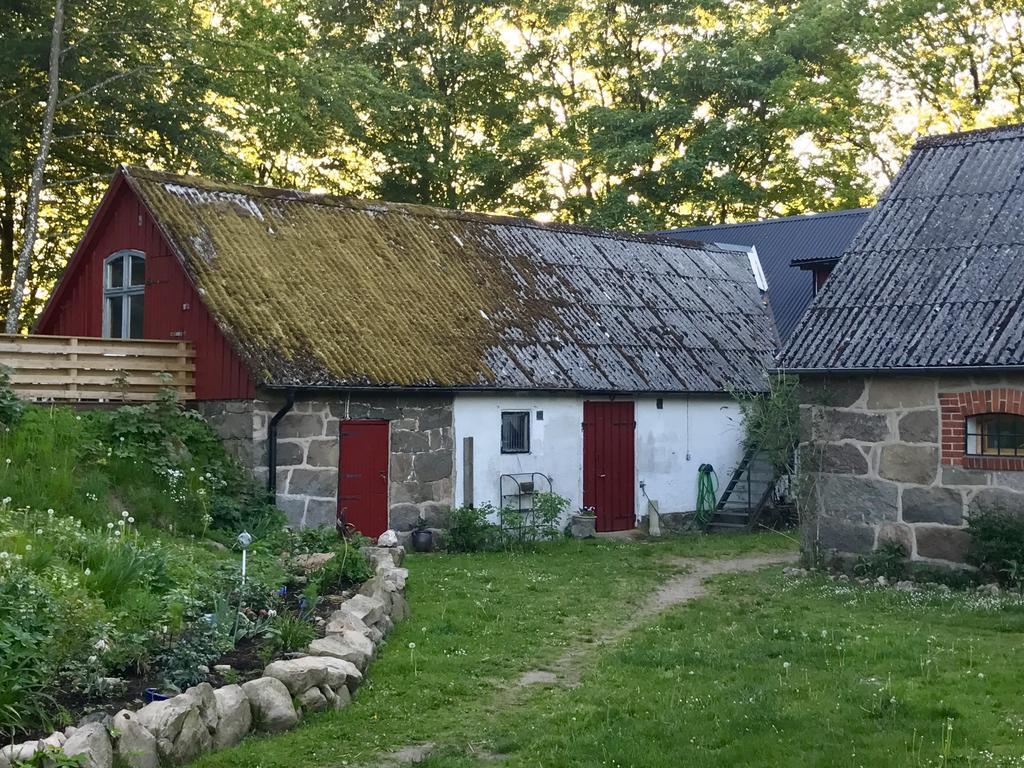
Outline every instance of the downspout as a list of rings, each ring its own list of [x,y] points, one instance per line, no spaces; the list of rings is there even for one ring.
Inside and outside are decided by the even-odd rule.
[[[277,427],[281,419],[291,411],[295,403],[295,389],[289,389],[286,393],[286,399],[284,404],[274,415],[271,419],[268,426],[268,471],[267,488],[271,503],[276,503],[277,437]]]

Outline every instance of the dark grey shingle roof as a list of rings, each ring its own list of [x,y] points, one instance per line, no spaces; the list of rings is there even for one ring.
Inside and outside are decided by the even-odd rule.
[[[781,364],[788,369],[886,370],[1024,365],[1024,125],[998,128],[919,140],[891,186],[804,317],[781,356]]]
[[[780,336],[784,341],[788,338],[814,295],[812,273],[792,265],[804,262],[836,261],[850,244],[867,217],[871,209],[854,209],[820,214],[794,216],[744,223],[683,228],[662,233],[667,236],[713,243],[723,243],[755,247],[767,279],[769,300]]]

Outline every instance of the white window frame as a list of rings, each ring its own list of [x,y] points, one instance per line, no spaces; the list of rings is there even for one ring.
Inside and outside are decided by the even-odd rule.
[[[130,285],[131,277],[130,272],[131,258],[136,257],[142,259],[145,263],[145,253],[132,249],[125,249],[114,252],[105,258],[103,264],[103,302],[102,335],[106,338],[113,338],[110,334],[110,298],[122,297],[121,322],[121,339],[134,338],[130,335],[130,304],[129,297],[136,296],[143,296],[143,312],[145,312],[145,281],[140,285]],[[122,260],[122,287],[114,287],[110,286],[111,265],[118,260]]]

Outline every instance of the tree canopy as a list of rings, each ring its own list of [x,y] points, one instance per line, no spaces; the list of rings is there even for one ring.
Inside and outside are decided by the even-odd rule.
[[[641,0],[601,2],[594,0],[191,0],[66,0],[59,101],[43,191],[39,241],[32,261],[24,310],[27,323],[40,308],[118,162],[130,162],[178,172],[453,207],[536,216],[604,227],[640,230],[870,205],[918,135],[1024,120],[1024,14],[1015,0]],[[0,0],[0,272],[0,290],[9,293],[46,98],[53,0]]]

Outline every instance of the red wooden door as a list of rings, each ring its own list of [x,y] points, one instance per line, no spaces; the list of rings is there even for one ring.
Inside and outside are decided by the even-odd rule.
[[[341,524],[350,524],[363,535],[375,538],[388,529],[388,474],[389,452],[389,424],[386,420],[340,421],[340,441],[338,503],[338,519]]]
[[[630,401],[620,402],[584,401],[584,434],[583,461],[584,505],[595,509],[597,531],[629,530],[635,526],[634,480],[635,476],[634,441],[635,426],[634,403]]]

